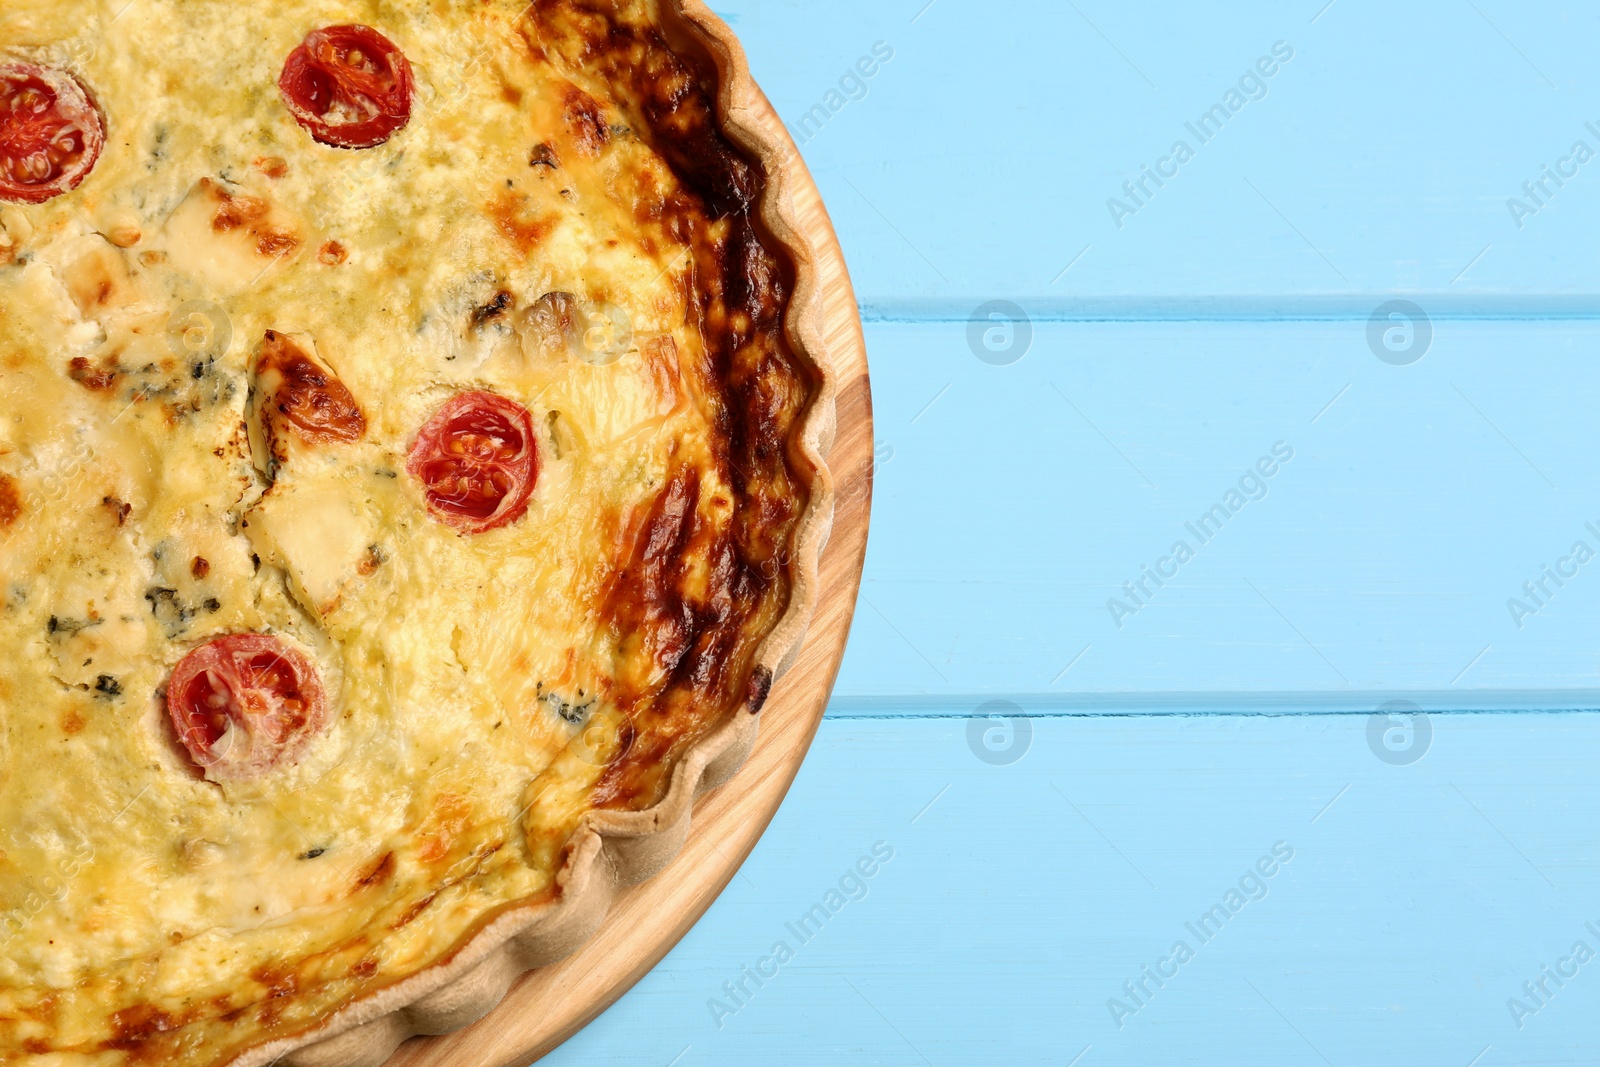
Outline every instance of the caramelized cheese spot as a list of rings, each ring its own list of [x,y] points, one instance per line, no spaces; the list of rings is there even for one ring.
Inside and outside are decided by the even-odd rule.
[[[500,194],[487,208],[487,213],[501,234],[525,256],[530,254],[544,242],[554,231],[558,221],[556,217],[533,214],[529,200],[508,190]]]
[[[583,90],[573,86],[566,91],[564,102],[564,117],[575,146],[581,157],[594,158],[599,156],[610,140],[610,130],[601,107],[597,101]]]
[[[208,178],[202,178],[201,185],[218,204],[211,219],[212,228],[219,233],[229,232],[265,218],[270,209],[268,203],[260,198],[231,194],[218,183]]]
[[[98,392],[111,391],[121,373],[115,363],[108,357],[98,369],[86,357],[75,357],[69,362],[68,373],[70,378],[87,389]]]
[[[269,218],[272,208],[269,202],[261,198],[230,192],[220,184],[208,178],[202,178],[200,183],[204,191],[216,204],[211,220],[212,229],[220,235],[244,229],[254,241],[255,249],[260,255],[271,258],[279,258],[299,248],[303,242],[297,233],[272,223]]]
[[[359,876],[352,891],[359,891],[370,887],[386,880],[392,876],[396,867],[395,855],[392,851],[388,851],[373,864],[366,872]]]
[[[455,853],[457,841],[471,825],[472,815],[471,805],[465,798],[452,794],[445,794],[439,798],[430,814],[430,828],[420,836],[418,843],[418,856],[425,863],[435,863]]]
[[[287,423],[303,439],[314,443],[357,442],[365,435],[367,426],[365,416],[348,388],[335,376],[312,359],[308,353],[283,334],[267,330],[255,369],[255,383],[264,395],[269,436],[275,439]]]
[[[148,1004],[141,1005],[116,1012],[112,1015],[113,1035],[104,1043],[108,1048],[125,1051],[134,1050],[160,1035],[176,1030],[182,1025],[182,1020],[165,1011]]]
[[[560,168],[559,158],[550,144],[546,142],[541,142],[535,146],[530,155],[529,167],[536,167],[542,166],[552,169]]]
[[[0,528],[11,527],[24,512],[20,490],[15,480],[9,475],[0,472]]]

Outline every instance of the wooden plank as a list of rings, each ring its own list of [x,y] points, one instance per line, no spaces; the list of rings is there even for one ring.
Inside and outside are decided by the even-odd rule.
[[[1409,767],[1381,762],[1368,746],[1365,716],[1037,719],[1023,759],[1005,767],[975,759],[962,720],[826,721],[783,810],[727,892],[660,966],[549,1064],[809,1064],[838,1059],[879,1064],[1032,1063],[1092,1067],[1121,1064],[1426,1065],[1592,1064],[1600,962],[1587,963],[1518,1028],[1507,1005],[1582,940],[1600,952],[1599,924],[1600,838],[1590,777],[1600,753],[1600,716],[1435,716],[1429,751]],[[865,887],[804,944],[788,929],[881,840],[895,850]],[[1295,853],[1205,945],[1187,930],[1280,840]],[[1183,939],[1196,955],[1117,1028],[1106,1002],[1164,957]],[[736,1006],[724,988],[769,957],[782,940],[795,956]],[[737,1008],[730,1016],[712,1012],[712,999]]]
[[[799,659],[775,684],[761,715],[761,729],[752,755],[733,781],[697,802],[689,841],[670,866],[647,883],[621,890],[600,931],[571,957],[523,976],[494,1011],[472,1026],[450,1035],[412,1039],[389,1060],[390,1067],[444,1067],[525,1064],[564,1042],[649,971],[716,899],[761,835],[786,794],[820,720],[849,634],[866,544],[872,492],[872,403],[865,348],[849,277],[823,204],[797,156],[785,162],[793,170],[796,217],[818,255],[818,275],[823,288],[825,343],[839,384],[837,437],[828,458],[838,489],[833,532],[822,560],[820,600]]]
[[[1590,60],[1598,37],[1591,10],[1570,0],[1399,5],[1350,0],[1279,4],[1258,0],[1220,5],[1003,0],[980,8],[959,1],[723,0],[719,5],[747,41],[755,71],[785,119],[802,132],[803,146],[841,231],[869,317],[966,316],[976,304],[1001,295],[1050,314],[1186,315],[1288,308],[1296,313],[1370,313],[1381,293],[1424,293],[1435,312],[1600,307],[1600,261],[1589,252],[1600,236],[1600,159],[1584,166],[1560,188],[1547,180],[1543,206],[1519,228],[1506,202],[1561,161],[1579,139],[1598,152],[1600,71]],[[1187,128],[1281,40],[1295,54],[1204,144]],[[1137,213],[1116,225],[1106,203],[1166,157],[1179,139],[1196,152],[1162,188],[1148,183]],[[895,53],[858,87],[847,75],[878,41]]]
[[[1600,469],[1593,462],[1593,413],[1600,401],[1600,322],[1440,321],[1424,359],[1405,367],[1382,362],[1368,346],[1366,323],[1034,323],[1032,346],[1018,363],[996,367],[974,356],[965,323],[878,324],[868,327],[878,394],[878,508],[856,632],[838,687],[835,714],[968,713],[985,698],[1010,697],[1031,710],[1365,710],[1399,697],[1433,708],[1600,707],[1594,636],[1600,628],[1600,562],[1576,567],[1574,543],[1599,551]],[[1265,456],[1278,473],[1246,482],[1246,503],[1203,543],[1190,528]],[[1165,586],[1127,592],[1181,540],[1196,553]],[[1544,567],[1578,570],[1557,587]],[[1271,460],[1280,441],[1295,458]],[[1108,610],[1114,597],[1137,615]]]

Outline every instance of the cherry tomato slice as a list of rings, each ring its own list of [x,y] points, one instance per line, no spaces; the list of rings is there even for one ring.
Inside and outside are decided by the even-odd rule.
[[[312,31],[287,58],[279,79],[280,94],[291,115],[320,143],[336,148],[365,149],[380,145],[409,123],[415,82],[409,62],[395,43],[371,27],[355,24],[332,26]]]
[[[59,69],[18,63],[0,65],[0,200],[26,204],[39,204],[77,188],[95,166],[105,142],[104,121],[90,93],[72,73]]]
[[[258,633],[222,636],[192,650],[175,668],[167,689],[167,710],[180,741],[212,781],[243,780],[258,777],[295,759],[309,741],[322,730],[326,716],[326,697],[319,673],[310,658],[281,638]]]
[[[491,392],[475,391],[459,395],[443,405],[424,426],[410,452],[407,471],[423,485],[430,511],[440,520],[462,532],[476,534],[507,525],[524,516],[538,476],[538,455],[531,415],[524,406]]]

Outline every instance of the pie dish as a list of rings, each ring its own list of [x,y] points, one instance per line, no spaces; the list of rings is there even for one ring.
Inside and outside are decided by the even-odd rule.
[[[695,793],[730,777],[750,748],[767,689],[801,644],[831,510],[832,379],[821,349],[811,253],[790,220],[777,152],[738,117],[752,85],[733,37],[695,0],[377,3],[23,0],[0,11],[0,628],[10,654],[0,677],[0,1059],[47,1063],[378,1064],[406,1035],[449,1031],[488,1011],[518,972],[561,958],[593,933],[617,885],[655,874],[682,845]]]

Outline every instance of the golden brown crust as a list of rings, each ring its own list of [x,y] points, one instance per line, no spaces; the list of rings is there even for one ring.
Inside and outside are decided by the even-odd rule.
[[[632,808],[653,803],[678,754],[704,734],[736,699],[735,686],[747,685],[760,632],[752,633],[752,619],[783,614],[788,590],[782,561],[808,497],[788,446],[813,394],[814,382],[785,339],[783,316],[794,288],[794,266],[762,227],[758,203],[768,181],[761,164],[733,146],[715,116],[716,73],[668,46],[657,26],[619,21],[613,5],[592,0],[540,0],[529,9],[528,42],[577,76],[594,77],[619,91],[633,126],[671,166],[683,187],[666,198],[636,196],[639,213],[694,248],[694,309],[704,348],[701,365],[683,368],[715,428],[717,485],[731,487],[731,498],[702,500],[699,472],[688,466],[676,468],[635,533],[633,557],[613,583],[606,617],[623,641],[641,646],[655,669],[642,678],[624,679],[616,699],[630,716],[633,734],[625,758],[609,765],[592,798],[596,807]],[[608,136],[593,97],[577,88],[567,97],[566,114],[582,150],[599,151]]]

